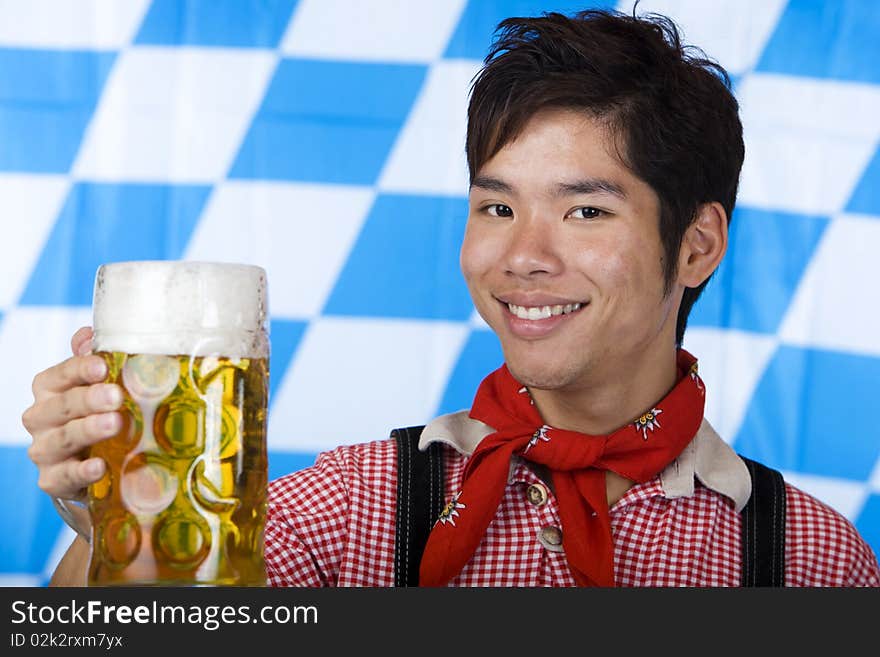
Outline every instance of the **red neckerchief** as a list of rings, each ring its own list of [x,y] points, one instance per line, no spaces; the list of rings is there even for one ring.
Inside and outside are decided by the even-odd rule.
[[[510,460],[515,454],[549,468],[559,505],[565,555],[578,586],[614,586],[612,535],[606,495],[605,470],[609,470],[637,483],[651,480],[677,457],[695,435],[703,418],[705,388],[697,373],[696,359],[685,350],[679,350],[677,360],[679,379],[668,395],[637,419],[609,434],[596,436],[545,426],[527,391],[504,366],[489,375],[479,387],[469,416],[497,429],[480,442],[466,466],[462,490],[451,499],[431,531],[420,566],[420,585],[443,586],[456,576],[471,558],[496,512],[508,481]]]

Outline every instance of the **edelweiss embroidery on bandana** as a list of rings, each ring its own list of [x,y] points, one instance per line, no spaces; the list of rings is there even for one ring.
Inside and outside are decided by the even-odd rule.
[[[698,363],[694,362],[689,371],[689,375],[694,382],[696,386],[701,393],[705,394],[705,389],[701,379],[698,374]]]
[[[448,523],[455,527],[455,522],[454,517],[459,516],[458,509],[463,509],[467,506],[457,501],[462,493],[460,491],[454,495],[438,517],[438,522],[444,524]]]
[[[549,443],[550,437],[545,434],[551,427],[547,425],[544,425],[537,430],[536,430],[532,437],[525,448],[523,453],[527,452],[530,448],[536,445],[539,440]]]
[[[655,428],[659,428],[661,426],[656,416],[664,412],[658,408],[653,408],[641,416],[634,422],[635,429],[642,432],[644,441],[648,439],[647,432],[649,430],[653,432]]]
[[[528,394],[529,396],[529,400],[531,405],[534,405],[534,399],[532,398],[528,389],[526,386],[522,386],[517,392],[520,394]]]

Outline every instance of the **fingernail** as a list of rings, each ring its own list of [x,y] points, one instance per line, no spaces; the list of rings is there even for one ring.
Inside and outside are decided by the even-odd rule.
[[[103,359],[94,359],[89,365],[89,371],[92,376],[97,379],[102,378],[106,375],[107,369],[106,364]]]
[[[93,343],[91,339],[89,339],[84,342],[81,345],[78,352],[78,355],[83,356],[90,354],[92,349]]]
[[[85,462],[85,467],[86,475],[91,478],[97,478],[103,474],[103,464],[101,460],[97,459],[93,459]]]
[[[104,432],[110,433],[117,431],[119,421],[118,414],[114,413],[106,413],[99,417],[99,428]]]
[[[102,396],[105,402],[109,405],[116,407],[122,402],[122,397],[121,392],[118,386],[111,384],[104,387],[102,391]]]

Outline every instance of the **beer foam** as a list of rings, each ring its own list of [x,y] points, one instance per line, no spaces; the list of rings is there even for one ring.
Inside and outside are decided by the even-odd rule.
[[[105,264],[96,273],[93,300],[94,350],[154,354],[261,358],[268,356],[267,285],[265,269],[252,265],[181,261],[140,261]]]

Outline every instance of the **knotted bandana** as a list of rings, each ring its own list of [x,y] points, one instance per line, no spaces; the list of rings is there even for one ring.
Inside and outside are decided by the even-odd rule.
[[[604,472],[609,470],[638,483],[652,479],[679,455],[696,434],[703,417],[705,388],[697,373],[696,358],[682,349],[677,356],[678,381],[669,394],[637,419],[607,435],[592,435],[560,429],[544,424],[525,387],[515,380],[505,365],[487,376],[479,387],[469,416],[497,429],[481,441],[468,462],[461,491],[452,498],[431,531],[420,566],[420,583],[424,586],[443,586],[456,576],[471,558],[499,507],[507,482],[511,459],[514,455],[547,466],[551,474],[563,529],[563,548],[575,580],[579,586],[614,586],[613,548]]]

